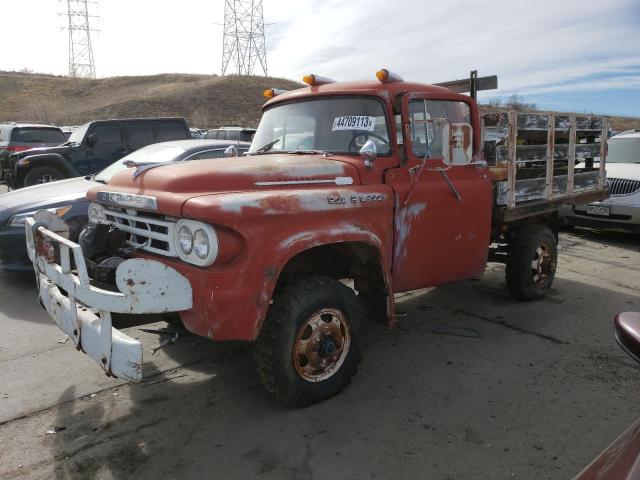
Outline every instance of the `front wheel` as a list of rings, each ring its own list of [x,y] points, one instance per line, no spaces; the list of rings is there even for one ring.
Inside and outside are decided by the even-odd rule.
[[[285,287],[282,292],[276,295],[254,347],[254,359],[257,372],[262,382],[269,391],[284,402],[298,406],[308,405],[321,401],[338,393],[347,385],[356,371],[361,358],[363,327],[366,320],[362,303],[353,291],[338,281],[321,277],[313,277]]]
[[[32,168],[24,177],[24,186],[29,186],[56,181],[65,178],[64,174],[57,169],[53,167],[45,166]]]
[[[555,276],[557,261],[557,245],[555,237],[550,228],[541,224],[524,225],[517,231],[510,242],[509,251],[506,266],[506,278],[507,286],[512,295],[520,300],[533,300],[544,296],[550,288]]]

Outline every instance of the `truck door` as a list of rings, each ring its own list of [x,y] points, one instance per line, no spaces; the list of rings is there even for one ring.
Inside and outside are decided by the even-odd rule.
[[[112,124],[100,124],[94,125],[92,130],[87,133],[94,135],[94,143],[87,148],[87,159],[90,171],[87,173],[94,173],[99,171],[123,157],[128,153],[119,124],[115,123]]]
[[[465,102],[442,99],[442,95],[407,94],[403,100],[402,115],[404,145],[406,152],[404,165],[386,172],[386,181],[396,192],[396,206],[394,216],[393,278],[396,292],[427,287],[473,277],[481,273],[486,265],[490,236],[492,205],[491,181],[484,166],[475,164],[469,156],[453,155],[453,161],[447,164],[445,160],[449,135],[443,136],[443,130],[452,128],[456,124],[470,124],[470,106]],[[473,142],[473,134],[467,140]]]

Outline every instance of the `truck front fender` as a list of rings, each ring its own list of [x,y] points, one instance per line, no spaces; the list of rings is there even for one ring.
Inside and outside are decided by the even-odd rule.
[[[392,320],[394,315],[393,292],[391,278],[391,255],[390,248],[385,247],[385,242],[377,232],[354,223],[342,222],[337,224],[328,225],[310,230],[304,230],[290,235],[282,239],[276,246],[272,260],[264,270],[264,274],[257,302],[258,312],[255,328],[255,337],[259,334],[261,328],[274,293],[284,269],[291,260],[298,255],[317,247],[328,246],[340,244],[365,244],[377,252],[377,259],[383,277],[388,299],[387,312],[388,318]]]
[[[208,285],[216,284],[229,286],[217,290],[211,298],[198,294],[209,306],[207,313],[210,322],[217,324],[212,330],[212,338],[254,340],[259,333],[277,287],[283,279],[282,274],[292,259],[303,252],[325,246],[335,246],[326,249],[331,253],[332,249],[362,245],[369,253],[376,251],[377,270],[381,274],[389,298],[393,298],[390,276],[393,238],[394,193],[387,185],[365,185],[337,186],[297,189],[293,188],[211,194],[191,198],[182,205],[182,216],[202,221],[231,230],[243,239],[237,255],[228,263],[220,263],[212,269],[211,276],[203,285],[203,292],[209,292]],[[387,308],[388,314],[392,318],[393,307],[391,299]],[[233,317],[233,323],[225,319]]]
[[[80,176],[76,169],[60,154],[47,153],[45,154],[41,154],[29,155],[22,158],[16,163],[16,170],[25,169],[30,169],[42,166],[49,166],[58,169],[70,178]]]

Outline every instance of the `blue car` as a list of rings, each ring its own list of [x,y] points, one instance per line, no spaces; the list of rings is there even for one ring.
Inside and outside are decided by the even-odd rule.
[[[238,154],[243,154],[251,145],[247,142],[237,142],[221,140],[181,140],[155,144],[144,147],[119,160],[93,176],[79,177],[32,186],[0,195],[0,269],[12,271],[25,271],[33,268],[26,251],[24,226],[25,219],[33,215],[37,210],[46,209],[61,217],[70,226],[70,239],[75,241],[87,222],[87,213],[89,202],[85,196],[88,190],[100,184],[107,184],[113,175],[128,168],[126,163],[133,162],[137,164],[172,162],[203,159],[220,158],[225,156],[225,150],[230,146],[237,146]]]

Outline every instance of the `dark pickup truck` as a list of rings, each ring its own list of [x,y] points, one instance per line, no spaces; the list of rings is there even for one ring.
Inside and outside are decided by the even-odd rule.
[[[99,120],[87,123],[73,132],[66,143],[53,147],[36,148],[15,153],[0,161],[0,173],[4,182],[14,189],[53,181],[96,173],[133,151],[150,144],[167,141],[189,139],[191,135],[185,118],[149,118],[140,119]]]

